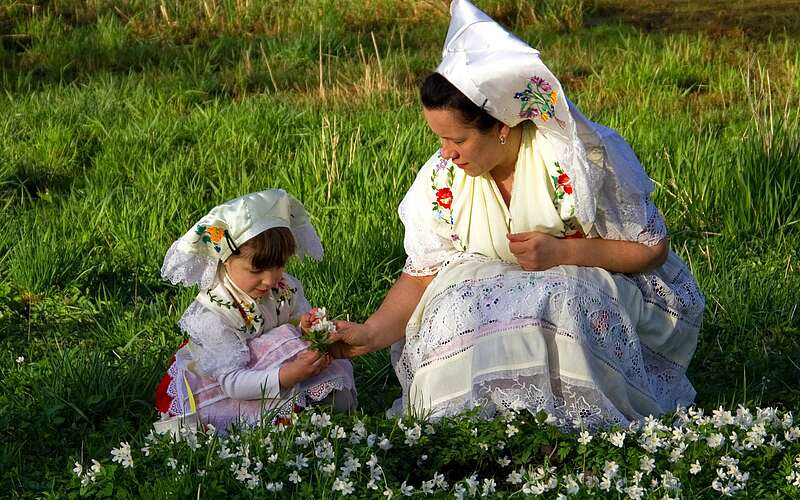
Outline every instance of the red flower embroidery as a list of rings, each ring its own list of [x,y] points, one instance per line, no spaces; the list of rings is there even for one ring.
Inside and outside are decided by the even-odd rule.
[[[453,198],[452,192],[450,188],[445,187],[440,189],[436,192],[437,199],[437,203],[442,207],[446,209],[450,209]]]
[[[571,180],[566,173],[561,173],[558,178],[557,181],[558,186],[562,188],[566,194],[572,194],[573,190],[571,184]]]
[[[572,234],[563,236],[563,239],[578,239],[585,238],[585,236],[580,229],[577,232]]]

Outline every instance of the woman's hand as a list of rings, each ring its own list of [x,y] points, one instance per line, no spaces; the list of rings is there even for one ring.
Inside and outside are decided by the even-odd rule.
[[[279,370],[279,382],[282,390],[288,389],[300,382],[316,375],[329,366],[332,360],[331,356],[327,354],[323,354],[310,350],[306,350],[298,354],[296,358],[282,366]]]
[[[520,266],[527,271],[542,271],[563,263],[562,258],[562,251],[561,244],[563,240],[538,231],[521,233],[507,234],[509,242],[509,250],[517,259]]]
[[[330,334],[329,338],[331,342],[329,346],[329,351],[335,358],[353,358],[371,352],[371,338],[372,334],[367,325],[345,321],[335,321],[336,327],[336,332]]]

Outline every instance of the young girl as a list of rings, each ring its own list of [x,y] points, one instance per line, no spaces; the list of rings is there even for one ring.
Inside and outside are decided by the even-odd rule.
[[[355,410],[356,396],[351,363],[309,350],[296,324],[310,327],[309,305],[298,280],[282,271],[290,255],[307,256],[322,260],[321,243],[302,205],[283,190],[271,189],[237,198],[214,208],[169,248],[162,269],[162,276],[175,284],[199,285],[199,293],[180,319],[179,326],[190,337],[178,350],[156,393],[156,406],[163,417],[157,428],[172,429],[180,424],[211,424],[222,433],[232,423],[255,425],[266,415],[286,416],[294,410],[316,403],[331,403],[339,411]]]

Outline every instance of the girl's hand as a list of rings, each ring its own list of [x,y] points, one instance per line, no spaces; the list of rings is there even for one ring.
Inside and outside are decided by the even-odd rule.
[[[317,318],[317,313],[320,309],[315,307],[311,309],[300,317],[300,322],[299,326],[304,334],[308,333],[313,325],[320,321],[318,317]]]
[[[315,351],[307,350],[299,353],[295,359],[282,366],[279,371],[279,382],[282,389],[287,389],[302,381],[314,376],[318,374],[330,365],[332,358],[329,354],[322,354]]]
[[[563,240],[538,231],[521,233],[507,234],[509,242],[509,250],[517,259],[520,266],[527,271],[542,271],[558,265],[565,262],[562,245]]]
[[[336,326],[336,332],[332,333],[329,338],[331,342],[329,347],[329,351],[335,358],[351,358],[371,352],[373,350],[370,344],[372,333],[368,327],[363,324],[337,320],[334,322]]]

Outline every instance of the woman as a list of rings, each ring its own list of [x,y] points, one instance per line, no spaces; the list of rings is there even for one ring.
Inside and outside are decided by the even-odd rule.
[[[559,83],[531,49],[465,0],[455,0],[442,63],[422,85],[421,98],[428,127],[441,139],[442,148],[422,168],[398,209],[405,228],[406,266],[379,309],[362,324],[340,322],[333,353],[350,357],[392,346],[392,360],[404,393],[389,413],[408,411],[440,418],[480,405],[486,415],[510,409],[546,410],[563,426],[604,427],[628,422],[689,404],[696,394],[684,373],[694,351],[705,302],[686,265],[668,247],[664,222],[648,196],[654,187],[629,147],[615,132],[587,120],[564,96]]]

